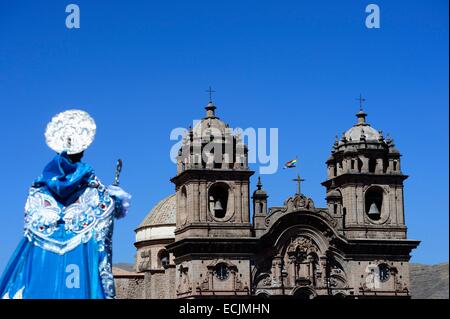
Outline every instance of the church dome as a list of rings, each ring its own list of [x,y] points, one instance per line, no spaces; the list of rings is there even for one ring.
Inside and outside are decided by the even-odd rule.
[[[369,141],[378,141],[379,137],[380,137],[379,132],[375,129],[368,125],[363,126],[357,125],[348,130],[345,134],[346,139],[349,141],[360,141],[361,139],[362,138]]]
[[[329,199],[341,199],[342,197],[341,193],[335,189],[330,190],[327,194],[326,197],[327,201]]]
[[[185,171],[193,169],[225,169],[248,170],[248,148],[244,143],[242,137],[241,132],[236,132],[227,124],[215,115],[216,106],[210,101],[205,108],[206,110],[206,116],[196,123],[193,128],[190,126],[189,133],[184,135],[181,146],[178,152],[177,161],[177,173],[180,174]]]
[[[379,131],[372,127],[366,122],[366,118],[367,114],[361,109],[356,115],[358,122],[345,133],[345,137],[347,141],[354,142],[358,142],[362,140],[373,141],[377,141],[380,139],[380,135]]]
[[[141,223],[136,230],[136,242],[157,239],[165,239],[174,238],[174,232],[176,224],[176,195],[174,194],[162,199],[155,207],[154,206]]]
[[[211,130],[211,134],[214,135],[214,130],[218,130],[223,136],[227,128],[227,125],[215,115],[216,106],[210,101],[205,108],[206,110],[206,117],[204,118],[195,125],[193,129],[194,136],[200,136],[209,135],[207,130]]]
[[[174,224],[176,223],[176,195],[174,194],[167,197],[162,200],[154,207],[151,210],[139,226],[139,228],[149,226],[161,225]]]

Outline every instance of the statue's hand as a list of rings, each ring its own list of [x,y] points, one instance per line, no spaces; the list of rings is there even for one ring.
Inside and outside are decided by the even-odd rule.
[[[129,209],[131,204],[131,195],[124,191],[121,187],[112,185],[111,185],[107,187],[107,188],[110,195],[114,199],[116,207],[114,216],[118,219],[125,217],[128,212]]]

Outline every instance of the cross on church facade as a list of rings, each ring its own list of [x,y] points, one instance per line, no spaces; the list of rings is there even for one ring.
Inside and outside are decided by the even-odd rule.
[[[208,90],[205,91],[208,93],[209,93],[209,102],[212,102],[212,93],[214,93],[217,91],[214,91],[211,87],[210,85]]]
[[[293,181],[297,182],[298,186],[298,195],[301,195],[301,182],[304,181],[305,181],[305,179],[301,179],[301,178],[299,174],[297,174],[297,178],[293,179]]]
[[[360,105],[360,110],[364,109],[363,108],[363,102],[367,101],[365,100],[367,99],[363,98],[361,94],[360,95],[357,99],[356,97],[357,102],[358,100]]]

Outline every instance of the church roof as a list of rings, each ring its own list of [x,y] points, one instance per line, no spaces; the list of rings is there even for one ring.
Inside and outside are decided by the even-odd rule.
[[[208,132],[212,135],[219,133],[223,136],[228,128],[227,124],[218,118],[215,114],[216,106],[210,101],[206,107],[205,106],[206,112],[206,116],[201,120],[194,126],[193,131],[194,136],[200,137],[205,135],[209,135]]]
[[[380,137],[380,132],[366,123],[366,119],[367,114],[361,109],[356,115],[359,121],[355,125],[345,132],[345,137],[347,141],[358,142],[361,140],[374,141],[378,141]]]
[[[176,194],[173,194],[161,200],[156,206],[154,206],[141,223],[138,228],[155,226],[160,225],[176,225]]]
[[[342,198],[342,196],[340,192],[335,189],[333,189],[329,191],[326,196],[327,199],[337,199]]]
[[[360,141],[363,136],[365,137],[364,139],[368,141],[378,141],[378,140],[380,136],[378,131],[369,125],[365,125],[356,125],[348,130],[345,134],[346,140],[356,142]]]

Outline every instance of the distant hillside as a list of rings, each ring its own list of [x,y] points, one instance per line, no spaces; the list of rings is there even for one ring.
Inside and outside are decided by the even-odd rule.
[[[131,272],[134,272],[134,264],[124,263],[116,263],[118,264],[114,264],[113,266],[120,269]]]
[[[442,264],[433,265],[411,264],[410,265],[411,294],[413,299],[449,299],[449,263],[444,263]],[[113,266],[128,271],[134,271],[133,264],[120,263]]]
[[[444,263],[442,264],[433,265],[411,264],[410,267],[411,294],[413,299],[449,299],[449,263]]]

